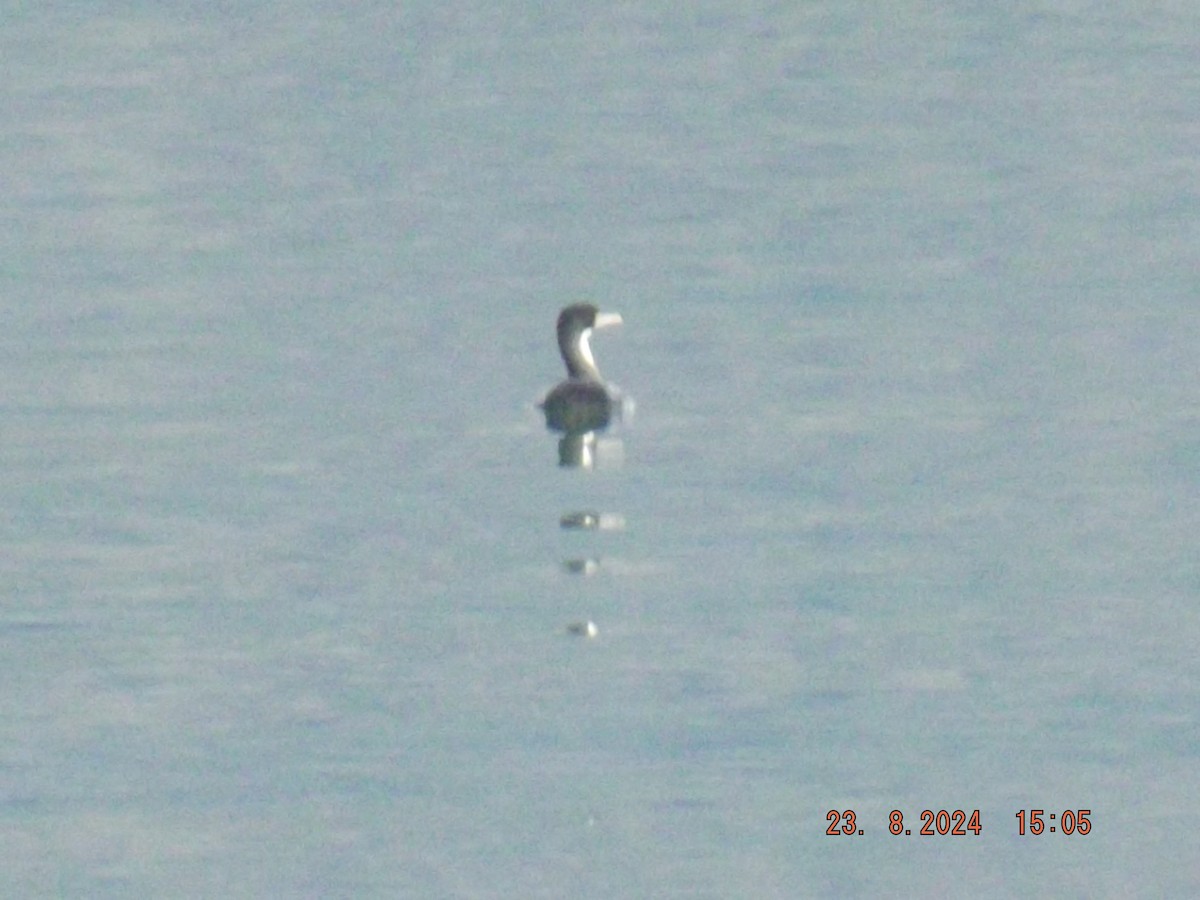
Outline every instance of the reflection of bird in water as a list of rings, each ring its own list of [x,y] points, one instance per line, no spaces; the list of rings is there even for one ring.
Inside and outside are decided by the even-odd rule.
[[[615,409],[619,415],[621,401],[603,381],[591,352],[589,341],[592,330],[622,323],[621,315],[614,313],[602,313],[592,304],[576,304],[562,309],[557,322],[557,336],[560,352],[567,368],[568,378],[557,385],[541,403],[548,428],[572,435],[578,435],[601,429],[608,425]]]

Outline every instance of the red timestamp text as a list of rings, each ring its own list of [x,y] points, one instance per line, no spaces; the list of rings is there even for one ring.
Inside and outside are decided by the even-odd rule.
[[[950,835],[963,836],[969,832],[978,837],[982,831],[980,812],[977,808],[969,814],[964,810],[944,811],[923,810],[920,815],[921,826],[917,834],[926,836],[936,835]],[[894,835],[908,835],[913,832],[905,826],[903,813],[899,810],[892,810],[889,817],[889,832]]]
[[[1042,809],[1019,810],[1015,815],[1018,821],[1018,835],[1028,834],[1039,835],[1046,833],[1054,833],[1087,835],[1091,830],[1092,825],[1090,818],[1092,811],[1088,809],[1066,810],[1048,813]]]
[[[982,830],[980,811],[976,809],[969,813],[963,810],[927,810],[922,811],[919,817],[921,825],[916,834],[925,836],[942,835],[965,835],[969,833],[979,836]],[[864,830],[859,827],[856,812],[850,809],[840,811],[835,809],[827,811],[826,818],[829,823],[825,833],[830,836],[847,835],[863,836]],[[899,810],[892,810],[889,815],[888,830],[893,835],[911,835],[913,831],[905,826],[904,813]]]

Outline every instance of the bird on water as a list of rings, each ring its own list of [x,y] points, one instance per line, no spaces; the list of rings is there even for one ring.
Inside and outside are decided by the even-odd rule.
[[[603,380],[591,352],[590,339],[593,330],[621,324],[622,318],[618,313],[602,313],[593,304],[575,304],[562,309],[557,320],[557,336],[559,348],[569,376],[549,392],[540,405],[544,411],[548,428],[569,434],[580,434],[601,429],[608,425],[615,411],[619,414],[621,401]]]

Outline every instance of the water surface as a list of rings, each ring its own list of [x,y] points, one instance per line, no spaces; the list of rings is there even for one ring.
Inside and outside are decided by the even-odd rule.
[[[1196,831],[1198,507],[1197,318],[1196,14],[1189,5],[899,5],[639,4],[600,9],[271,2],[247,11],[125,2],[101,15],[37,9],[5,27],[0,377],[4,596],[0,622],[0,884],[12,895],[532,896],[1189,895],[1200,883],[1188,836]],[[639,403],[595,470],[563,469],[533,403],[561,375],[552,336],[558,306],[582,297],[624,314],[625,327],[594,341],[602,369]],[[981,835],[891,837],[888,813],[981,809]],[[1016,812],[1092,809],[1090,835],[1017,836]],[[562,530],[559,518],[580,509],[623,516],[622,530]],[[828,810],[854,809],[864,836],[826,837]],[[596,638],[568,635],[569,623],[590,620]]]

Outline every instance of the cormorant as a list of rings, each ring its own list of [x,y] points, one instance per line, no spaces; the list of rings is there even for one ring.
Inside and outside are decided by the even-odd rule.
[[[589,339],[593,330],[622,323],[621,315],[614,313],[601,313],[593,304],[575,304],[562,309],[557,320],[557,339],[568,377],[548,393],[540,405],[545,413],[548,428],[569,434],[580,434],[601,429],[608,425],[615,408],[619,416],[621,400],[608,387],[602,379],[590,349]]]

